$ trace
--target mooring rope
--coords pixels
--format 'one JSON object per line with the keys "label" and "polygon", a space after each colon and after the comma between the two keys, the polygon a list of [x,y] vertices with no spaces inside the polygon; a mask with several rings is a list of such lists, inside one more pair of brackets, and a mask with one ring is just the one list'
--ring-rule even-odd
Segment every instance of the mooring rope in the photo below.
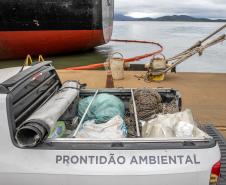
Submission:
{"label": "mooring rope", "polygon": [[176,68],[175,67],[196,54],[198,54],[201,56],[204,50],[214,45],[221,43],[226,40],[226,34],[223,34],[211,40],[209,39],[211,38],[221,31],[226,28],[226,23],[225,25],[221,27],[205,38],[203,40],[199,41],[195,44],[186,50],[170,58],[166,59],[164,59],[166,64],[170,64],[168,67],[162,70],[152,70],[151,67],[149,68],[147,73],[145,75],[139,76],[137,77],[139,78],[143,78],[145,82],[150,82],[152,81],[152,77],[166,74],[168,72],[171,70],[171,71]]}
{"label": "mooring rope", "polygon": [[[217,34],[226,28],[226,24],[225,24],[219,28],[215,31],[200,41],[199,41],[189,48],[182,52],[178,54],[173,57],[168,59],[168,61],[170,61],[176,59],[181,56],[186,54],[190,51],[191,51],[196,48],[202,46],[202,44]],[[224,35],[220,36],[223,37],[223,36]]]}

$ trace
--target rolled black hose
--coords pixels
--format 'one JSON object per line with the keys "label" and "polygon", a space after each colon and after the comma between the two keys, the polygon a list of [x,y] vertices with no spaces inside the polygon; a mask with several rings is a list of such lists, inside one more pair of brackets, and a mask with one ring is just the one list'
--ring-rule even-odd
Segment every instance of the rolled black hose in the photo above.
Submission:
{"label": "rolled black hose", "polygon": [[41,143],[43,141],[48,137],[50,131],[51,130],[46,128],[46,127],[41,124],[37,122],[33,121],[33,122],[26,123],[25,121],[24,126],[20,127],[16,133],[16,136],[15,136],[19,146],[24,147],[34,147]]}
{"label": "rolled black hose", "polygon": [[75,99],[79,96],[80,86],[79,82],[73,81],[69,81],[64,83],[61,89],[49,100],[36,111],[23,123],[17,129],[15,137],[17,142],[20,147],[34,147],[43,142],[47,139],[49,135],[51,130],[55,129],[56,125],[57,122],[68,109]]}

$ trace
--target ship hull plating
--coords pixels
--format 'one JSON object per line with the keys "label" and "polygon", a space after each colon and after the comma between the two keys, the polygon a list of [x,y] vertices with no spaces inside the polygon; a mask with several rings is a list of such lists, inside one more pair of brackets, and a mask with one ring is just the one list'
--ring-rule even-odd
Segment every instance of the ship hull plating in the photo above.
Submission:
{"label": "ship hull plating", "polygon": [[76,0],[54,0],[50,1],[42,0],[31,0],[15,1],[1,0],[0,5],[0,59],[24,58],[28,54],[36,55],[41,54],[47,56],[64,53],[69,53],[82,50],[86,50],[109,42],[112,34],[112,30],[114,9],[114,4],[113,0],[82,0],[84,1]]}

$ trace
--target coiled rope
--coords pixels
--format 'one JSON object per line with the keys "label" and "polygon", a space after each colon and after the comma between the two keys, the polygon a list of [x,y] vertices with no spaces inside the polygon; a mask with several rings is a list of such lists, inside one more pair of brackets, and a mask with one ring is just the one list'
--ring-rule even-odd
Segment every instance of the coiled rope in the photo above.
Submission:
{"label": "coiled rope", "polygon": [[[134,91],[134,96],[136,104],[138,114],[138,118],[141,120],[147,121],[151,119],[157,114],[162,113],[163,111],[162,99],[160,95],[156,90],[150,89],[138,89]],[[133,109],[133,105],[131,101],[130,103],[130,112],[134,114]]]}
{"label": "coiled rope", "polygon": [[[171,100],[164,100],[161,96],[156,90],[152,89],[147,89],[143,88],[145,89],[136,89],[134,92],[134,100],[135,98],[137,112],[138,120],[147,121],[148,121],[154,118],[159,114],[172,114],[178,112],[179,112],[179,107],[177,103],[176,98],[172,98]],[[131,99],[129,103],[129,113],[126,114],[125,119],[128,129],[128,134],[133,137],[136,137],[136,132],[135,121],[134,114],[135,116],[133,100]]]}

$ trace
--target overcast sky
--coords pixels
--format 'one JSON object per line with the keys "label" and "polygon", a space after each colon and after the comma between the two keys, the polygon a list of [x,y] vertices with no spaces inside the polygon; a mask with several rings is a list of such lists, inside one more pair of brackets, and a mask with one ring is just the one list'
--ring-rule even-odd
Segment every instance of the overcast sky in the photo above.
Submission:
{"label": "overcast sky", "polygon": [[188,15],[197,17],[218,18],[226,18],[226,0],[115,0],[115,9],[116,13],[121,13],[134,17],[157,17],[167,15]]}

